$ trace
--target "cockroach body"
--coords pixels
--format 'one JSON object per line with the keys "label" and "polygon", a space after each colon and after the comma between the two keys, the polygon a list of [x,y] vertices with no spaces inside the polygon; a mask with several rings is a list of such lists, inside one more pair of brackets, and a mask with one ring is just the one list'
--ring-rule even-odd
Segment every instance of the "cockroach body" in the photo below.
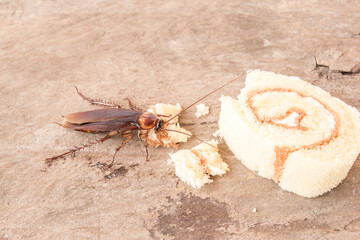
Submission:
{"label": "cockroach body", "polygon": [[[151,112],[138,110],[134,107],[129,99],[127,99],[131,109],[124,109],[120,107],[120,105],[98,101],[86,97],[75,87],[79,95],[85,100],[95,105],[105,106],[111,108],[100,109],[89,111],[73,113],[66,116],[63,124],[56,123],[65,128],[91,133],[108,132],[108,133],[105,137],[93,142],[87,144],[80,147],[76,147],[60,155],[45,159],[49,165],[53,160],[78,151],[90,146],[107,140],[116,135],[121,134],[125,139],[123,143],[117,148],[113,157],[113,161],[107,167],[111,167],[114,161],[116,154],[134,135],[133,131],[140,130],[146,130],[155,129],[155,132],[164,127],[164,120]],[[147,143],[145,141],[146,150],[148,159]]]}
{"label": "cockroach body", "polygon": [[161,128],[164,123],[163,119],[159,118],[154,114],[150,112],[143,112],[130,109],[114,108],[109,108],[107,109],[100,109],[91,111],[81,112],[70,114],[65,117],[65,123],[60,125],[61,126],[79,131],[92,132],[109,132],[116,131],[121,132],[137,130],[148,130],[154,128],[157,130]]}

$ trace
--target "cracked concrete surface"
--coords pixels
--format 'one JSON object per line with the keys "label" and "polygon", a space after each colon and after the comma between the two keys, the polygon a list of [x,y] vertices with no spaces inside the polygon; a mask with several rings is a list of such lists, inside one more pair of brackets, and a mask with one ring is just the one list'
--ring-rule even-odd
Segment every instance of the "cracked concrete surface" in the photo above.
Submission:
{"label": "cracked concrete surface", "polygon": [[[168,148],[150,148],[150,162],[145,162],[145,148],[140,140],[134,139],[118,154],[116,167],[119,171],[109,180],[99,168],[94,167],[97,162],[110,162],[115,149],[121,142],[120,136],[47,167],[43,160],[67,149],[103,136],[65,130],[52,123],[62,121],[61,115],[95,108],[78,98],[74,88],[75,84],[85,95],[126,105],[125,96],[142,108],[158,102],[187,105],[234,77],[262,64],[264,70],[289,75],[295,75],[328,91],[360,110],[359,39],[360,1],[274,1],[132,1],[99,0],[81,1],[42,1],[18,0],[0,2],[0,94],[1,98],[0,179],[0,239],[273,239],[357,239],[360,233],[360,160],[356,161],[345,180],[329,193],[314,199],[308,199],[283,191],[272,181],[259,177],[246,169],[233,157],[224,157],[231,171],[200,190],[195,190],[177,179],[171,166],[167,165],[168,154],[176,151]],[[180,122],[198,137],[207,140],[216,131],[219,108],[218,98],[223,95],[237,96],[244,83],[242,79],[202,102],[211,107],[211,113],[201,119],[195,119],[195,108],[181,115]],[[194,138],[179,148],[190,148],[198,144]],[[223,143],[219,146],[227,152],[227,146]]]}
{"label": "cracked concrete surface", "polygon": [[322,47],[316,51],[316,55],[315,58],[317,66],[327,66],[331,71],[335,72],[339,72],[347,74],[355,74],[360,73],[360,49],[359,40],[355,41],[344,41],[334,46],[330,46]]}

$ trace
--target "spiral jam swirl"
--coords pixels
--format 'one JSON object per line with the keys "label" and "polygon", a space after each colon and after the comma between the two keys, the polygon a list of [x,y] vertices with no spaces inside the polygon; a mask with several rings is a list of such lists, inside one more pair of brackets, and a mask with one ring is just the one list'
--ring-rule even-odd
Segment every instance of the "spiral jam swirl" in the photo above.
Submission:
{"label": "spiral jam swirl", "polygon": [[[285,114],[276,114],[272,116],[261,116],[259,109],[254,103],[256,97],[266,94],[273,93],[286,93],[294,94],[301,98],[311,98],[323,107],[328,112],[331,114],[334,122],[334,127],[331,131],[331,133],[321,139],[307,145],[293,146],[275,146],[274,150],[276,158],[273,165],[275,170],[274,177],[274,182],[279,182],[283,172],[285,163],[291,153],[301,150],[310,150],[319,148],[330,143],[333,139],[337,138],[339,134],[340,116],[327,105],[315,97],[305,95],[300,92],[291,89],[279,88],[267,88],[251,92],[248,94],[246,102],[247,106],[253,114],[258,122],[262,124],[269,124],[280,128],[289,129],[306,132],[307,131],[311,131],[308,126],[304,126],[302,122],[308,115],[307,111],[300,106],[294,107],[290,107]],[[291,124],[287,124],[285,120],[291,116],[295,116]],[[312,121],[316,121],[316,119],[312,119]]]}

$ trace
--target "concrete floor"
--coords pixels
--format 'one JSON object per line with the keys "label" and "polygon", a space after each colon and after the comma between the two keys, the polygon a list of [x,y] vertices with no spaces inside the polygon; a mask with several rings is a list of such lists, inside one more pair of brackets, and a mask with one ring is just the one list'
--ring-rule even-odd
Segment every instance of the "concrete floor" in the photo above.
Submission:
{"label": "concrete floor", "polygon": [[[145,148],[139,139],[132,140],[118,155],[116,168],[123,167],[120,175],[110,180],[104,178],[104,172],[93,166],[98,162],[110,162],[114,150],[121,142],[120,136],[47,167],[43,159],[103,136],[66,130],[52,123],[62,121],[61,115],[95,108],[79,98],[74,89],[75,84],[86,95],[127,105],[124,98],[128,97],[141,108],[160,102],[187,105],[234,77],[263,64],[263,70],[297,76],[322,88],[360,110],[360,64],[360,2],[355,0],[340,1],[225,1],[117,1],[113,0],[71,1],[45,1],[17,0],[13,1],[0,1],[0,133],[0,239],[358,239],[360,232],[360,160],[356,161],[345,180],[330,192],[318,198],[308,199],[281,190],[274,182],[260,177],[246,169],[233,157],[224,157],[232,170],[198,191],[175,178],[173,167],[167,165],[168,154],[176,150],[167,148],[150,148],[151,162],[145,162]],[[244,83],[244,78],[202,101],[211,107],[211,114],[199,119],[194,118],[196,109],[191,109],[181,116],[180,122],[197,137],[208,140],[216,129],[220,104],[217,99],[222,95],[237,96]],[[187,143],[180,145],[180,149],[193,147],[199,143],[194,138]],[[228,151],[223,142],[220,149]]]}

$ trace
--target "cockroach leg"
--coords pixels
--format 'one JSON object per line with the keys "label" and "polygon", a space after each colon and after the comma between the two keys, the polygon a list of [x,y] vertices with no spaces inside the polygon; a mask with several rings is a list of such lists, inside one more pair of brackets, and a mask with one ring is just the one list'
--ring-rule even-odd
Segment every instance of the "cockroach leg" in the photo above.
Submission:
{"label": "cockroach leg", "polygon": [[146,160],[148,163],[149,159],[148,146],[147,139],[145,139],[145,143],[146,155]]}
{"label": "cockroach leg", "polygon": [[121,145],[117,148],[116,147],[115,153],[114,153],[112,162],[108,165],[108,168],[111,168],[115,160],[116,155],[118,151],[130,141],[134,136],[134,134],[125,134],[128,136]]}
{"label": "cockroach leg", "polygon": [[123,99],[126,100],[127,100],[130,108],[135,111],[141,112],[141,110],[139,110],[136,106],[132,104],[131,100],[128,98]]}
{"label": "cockroach leg", "polygon": [[45,161],[45,163],[50,167],[53,162],[53,161],[59,158],[65,157],[66,155],[71,154],[74,156],[75,154],[75,152],[77,152],[91,146],[105,141],[118,134],[118,132],[110,132],[109,134],[102,138],[98,140],[84,144],[83,145],[79,147],[75,147],[64,153],[50,158],[46,158]]}
{"label": "cockroach leg", "polygon": [[94,105],[98,105],[106,107],[122,108],[121,107],[121,106],[117,104],[107,102],[103,102],[99,100],[92,99],[83,95],[78,89],[75,85],[75,88],[79,96],[83,99],[89,102]]}

